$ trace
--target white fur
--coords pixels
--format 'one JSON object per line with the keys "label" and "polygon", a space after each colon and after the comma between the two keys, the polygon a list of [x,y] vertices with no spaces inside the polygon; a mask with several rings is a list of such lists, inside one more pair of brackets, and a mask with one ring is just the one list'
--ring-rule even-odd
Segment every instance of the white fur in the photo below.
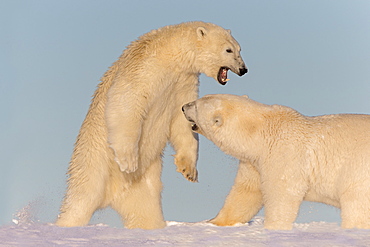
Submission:
{"label": "white fur", "polygon": [[[195,100],[198,95],[198,74],[203,73],[216,79],[219,67],[226,66],[235,71],[246,68],[239,54],[240,47],[228,31],[211,23],[197,22],[190,22],[172,26],[168,26],[149,32],[130,44],[120,57],[105,74],[95,93],[89,110],[80,130],[68,171],[69,176],[68,187],[57,222],[58,226],[81,226],[87,224],[95,210],[110,206],[120,214],[127,228],[140,228],[149,229],[165,227],[165,223],[162,215],[161,198],[162,183],[160,179],[162,166],[161,156],[166,143],[170,142],[176,151],[175,162],[178,170],[189,180],[195,182],[197,178],[196,166],[198,147],[197,135],[192,132],[182,114],[181,107],[184,103]],[[226,53],[225,47],[234,49],[234,54]]]}
{"label": "white fur", "polygon": [[271,229],[291,229],[302,201],[306,200],[325,203],[340,208],[343,228],[370,228],[370,115],[341,114],[312,117],[304,116],[290,108],[277,105],[269,106],[254,101],[246,97],[231,95],[209,95],[184,106],[186,118],[196,124],[198,132],[204,135],[211,140],[225,152],[236,157],[240,160],[239,170],[233,186],[220,212],[211,222],[217,225],[230,225],[247,222],[264,206],[265,210],[265,227]]}

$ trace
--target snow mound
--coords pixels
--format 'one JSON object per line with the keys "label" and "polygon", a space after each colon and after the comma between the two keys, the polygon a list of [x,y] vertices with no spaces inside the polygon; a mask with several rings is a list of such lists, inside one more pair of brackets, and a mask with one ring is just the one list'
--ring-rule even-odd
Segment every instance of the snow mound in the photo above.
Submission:
{"label": "snow mound", "polygon": [[309,224],[295,224],[293,230],[289,231],[271,231],[263,229],[263,218],[254,218],[250,223],[229,227],[218,227],[206,222],[191,223],[168,221],[166,228],[157,230],[128,229],[122,228],[113,228],[103,224],[93,225],[82,227],[64,228],[58,227],[52,224],[44,224],[36,222],[27,222],[23,221],[16,224],[0,227],[0,246],[120,246],[223,246],[227,245],[232,246],[290,246],[313,246],[317,247],[322,246],[370,246],[370,230],[359,230],[355,229],[347,230],[341,229],[337,223],[314,222]]}

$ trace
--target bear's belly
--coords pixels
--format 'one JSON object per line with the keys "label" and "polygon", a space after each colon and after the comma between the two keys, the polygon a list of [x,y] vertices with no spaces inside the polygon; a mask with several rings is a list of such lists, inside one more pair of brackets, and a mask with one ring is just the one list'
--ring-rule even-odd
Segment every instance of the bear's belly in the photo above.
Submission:
{"label": "bear's belly", "polygon": [[306,194],[304,198],[305,201],[310,201],[323,203],[334,206],[340,208],[339,200],[335,198],[331,197],[333,196],[323,195],[322,193],[318,193],[316,190],[312,189],[310,189]]}

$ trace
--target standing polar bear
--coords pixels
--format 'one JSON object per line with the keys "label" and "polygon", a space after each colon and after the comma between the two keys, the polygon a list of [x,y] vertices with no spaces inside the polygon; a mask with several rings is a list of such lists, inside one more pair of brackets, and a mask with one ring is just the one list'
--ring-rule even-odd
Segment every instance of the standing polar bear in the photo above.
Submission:
{"label": "standing polar bear", "polygon": [[161,196],[162,184],[160,179],[162,166],[161,156],[167,142],[172,144],[176,153],[175,160],[177,171],[182,173],[189,181],[195,182],[197,178],[196,164],[198,153],[197,135],[192,132],[181,111],[182,105],[198,97],[199,74],[203,73],[224,85],[227,81],[228,69],[241,76],[246,73],[247,69],[240,55],[240,47],[229,31],[211,23],[197,22],[190,22],[177,25],[169,26],[149,32],[130,44],[120,57],[105,74],[95,93],[89,110],[78,135],[68,172],[68,187],[56,225],[62,226],[82,226],[88,224],[93,213],[98,209],[110,206],[121,215],[125,227],[149,229],[165,227],[161,204]]}
{"label": "standing polar bear", "polygon": [[247,222],[265,205],[265,227],[269,229],[290,229],[298,213],[300,204],[304,200],[326,203],[341,209],[342,227],[347,228],[370,228],[370,115],[341,114],[337,115],[327,115],[315,117],[307,117],[290,108],[278,105],[267,105],[256,102],[245,96],[225,95],[209,95],[183,106],[183,110],[186,117],[193,124],[192,129],[211,140],[225,152],[239,159],[240,163],[235,182],[220,212],[211,222],[217,225],[224,226]]}

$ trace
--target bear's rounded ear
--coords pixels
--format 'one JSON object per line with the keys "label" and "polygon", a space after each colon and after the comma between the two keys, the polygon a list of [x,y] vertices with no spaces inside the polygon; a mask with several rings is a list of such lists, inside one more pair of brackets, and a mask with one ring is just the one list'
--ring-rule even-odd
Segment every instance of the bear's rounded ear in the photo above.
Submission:
{"label": "bear's rounded ear", "polygon": [[205,37],[207,33],[207,32],[206,28],[202,27],[198,27],[197,30],[198,40],[199,40]]}
{"label": "bear's rounded ear", "polygon": [[227,29],[228,33],[231,34],[231,30],[229,29]]}
{"label": "bear's rounded ear", "polygon": [[221,116],[215,116],[213,120],[214,125],[219,127],[220,126],[223,124],[223,120]]}
{"label": "bear's rounded ear", "polygon": [[244,95],[242,97],[249,99],[247,98],[249,98],[248,95]]}

